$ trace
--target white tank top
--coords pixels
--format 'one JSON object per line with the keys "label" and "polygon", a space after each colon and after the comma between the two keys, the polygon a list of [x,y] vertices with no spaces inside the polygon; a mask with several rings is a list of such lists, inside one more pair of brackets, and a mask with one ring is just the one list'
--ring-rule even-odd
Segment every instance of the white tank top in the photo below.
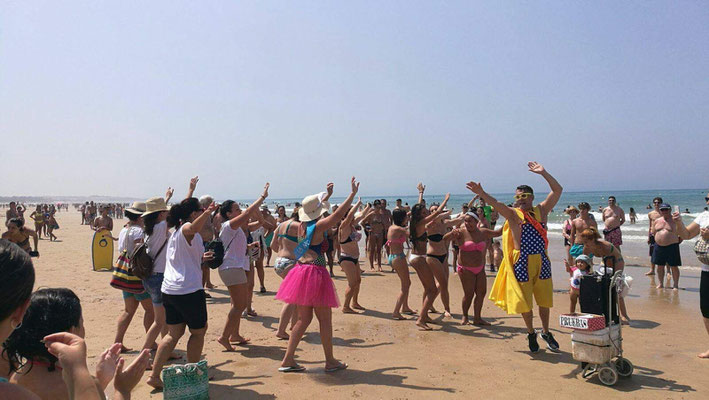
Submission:
{"label": "white tank top", "polygon": [[224,261],[218,270],[224,270],[232,268],[241,268],[247,271],[250,270],[250,265],[248,256],[246,255],[247,245],[247,241],[245,233],[241,228],[231,229],[229,221],[222,224],[222,225],[219,237],[222,242],[225,249]]}
{"label": "white tank top", "polygon": [[204,251],[204,245],[201,236],[197,232],[193,238],[190,246],[187,241],[180,226],[170,237],[166,249],[166,262],[163,282],[161,289],[162,293],[170,295],[181,295],[193,293],[202,289],[202,278],[201,261]]}

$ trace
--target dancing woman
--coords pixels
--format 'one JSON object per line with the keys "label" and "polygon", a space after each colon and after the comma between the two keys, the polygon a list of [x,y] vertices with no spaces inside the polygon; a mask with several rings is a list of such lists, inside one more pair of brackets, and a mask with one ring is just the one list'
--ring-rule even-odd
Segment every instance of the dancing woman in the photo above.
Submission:
{"label": "dancing woman", "polygon": [[[436,281],[437,293],[440,293],[441,299],[444,306],[446,317],[451,317],[448,284],[448,278],[449,274],[447,260],[449,248],[448,247],[448,240],[443,240],[444,234],[446,234],[450,228],[457,226],[462,222],[463,218],[447,219],[450,215],[450,211],[441,214],[426,225],[426,232],[428,239],[426,258],[427,265],[431,270]],[[435,212],[437,207],[433,206],[429,209],[431,213]]]}
{"label": "dancing woman", "polygon": [[[296,263],[295,250],[299,242],[298,235],[300,224],[297,212],[289,219],[281,221],[275,232],[274,240],[272,241],[271,248],[277,255],[274,267],[274,270],[281,279],[285,278]],[[295,304],[284,303],[281,312],[276,337],[283,340],[288,340],[290,337],[286,330],[290,320],[292,329],[297,320],[297,316],[295,312],[296,308]]]}
{"label": "dancing woman", "polygon": [[360,199],[349,211],[342,221],[337,235],[341,248],[340,256],[338,261],[347,278],[348,286],[345,292],[345,298],[342,307],[342,313],[357,313],[352,309],[365,310],[358,302],[358,297],[361,281],[361,271],[359,265],[359,247],[358,243],[362,235],[356,228],[360,222],[368,217],[372,211],[368,205],[357,218],[355,215],[361,204]]}
{"label": "dancing woman", "polygon": [[438,292],[436,286],[434,276],[426,261],[426,250],[427,236],[425,227],[429,223],[440,217],[446,204],[450,197],[448,193],[443,201],[432,214],[427,210],[423,201],[423,195],[426,187],[420,182],[418,186],[419,194],[419,199],[417,204],[411,209],[411,220],[409,224],[410,238],[412,245],[412,250],[409,259],[410,264],[415,270],[424,288],[423,305],[416,324],[422,330],[432,330],[426,323],[431,322],[428,313]]}
{"label": "dancing woman", "polygon": [[332,343],[332,307],[338,307],[338,301],[333,282],[327,270],[323,253],[324,232],[341,220],[351,204],[360,184],[352,177],[350,194],[334,213],[322,219],[323,214],[329,209],[329,203],[322,201],[324,194],[305,197],[299,213],[301,224],[301,232],[306,238],[295,248],[295,257],[299,260],[281,284],[276,298],[290,304],[296,304],[299,318],[291,333],[286,353],[279,369],[280,372],[301,372],[306,369],[295,362],[294,358],[296,349],[315,312],[320,324],[320,335],[326,359],[325,372],[332,372],[343,369],[348,366],[334,358]]}
{"label": "dancing woman", "polygon": [[402,208],[396,209],[392,212],[393,224],[389,227],[387,235],[387,243],[390,249],[390,254],[388,258],[389,263],[398,275],[401,283],[401,290],[398,296],[392,316],[394,320],[403,320],[407,319],[401,313],[411,315],[416,313],[408,306],[408,298],[411,281],[409,275],[409,270],[404,249],[404,244],[407,240],[407,228],[408,216],[406,210]]}
{"label": "dancing woman", "polygon": [[481,312],[487,289],[486,276],[484,269],[486,250],[492,238],[501,235],[501,230],[495,231],[478,226],[480,221],[478,215],[472,212],[465,213],[463,227],[453,230],[445,235],[444,239],[448,240],[452,239],[458,246],[460,250],[458,259],[457,270],[464,292],[462,303],[463,318],[460,324],[465,325],[469,324],[468,312],[474,298],[474,308],[473,325],[491,325],[481,318]]}

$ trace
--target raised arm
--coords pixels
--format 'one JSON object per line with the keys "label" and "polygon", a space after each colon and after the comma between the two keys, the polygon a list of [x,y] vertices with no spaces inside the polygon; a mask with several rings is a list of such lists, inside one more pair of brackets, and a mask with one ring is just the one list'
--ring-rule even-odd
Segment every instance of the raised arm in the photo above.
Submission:
{"label": "raised arm", "polygon": [[352,177],[351,182],[351,192],[344,202],[340,204],[337,210],[332,214],[318,222],[318,228],[326,230],[340,221],[348,210],[354,198],[358,191],[359,186],[359,182],[356,182],[355,177]]}
{"label": "raised arm", "polygon": [[558,202],[562,193],[563,189],[562,187],[554,177],[546,171],[542,165],[536,162],[529,162],[528,165],[530,171],[540,175],[546,180],[550,188],[550,192],[544,201],[540,202],[540,207],[545,215],[551,211]]}
{"label": "raised arm", "polygon": [[203,210],[202,214],[198,217],[191,223],[187,223],[181,228],[183,234],[188,241],[191,241],[195,234],[199,233],[202,229],[204,225],[210,218],[211,213],[217,208],[216,203],[212,202],[207,208],[208,209]]}
{"label": "raised arm", "polygon": [[355,224],[360,224],[363,220],[367,219],[372,215],[374,214],[374,209],[372,209],[371,205],[368,205],[362,212],[359,217],[355,218],[354,221]]}
{"label": "raised arm", "polygon": [[680,238],[684,240],[688,240],[693,238],[700,234],[700,226],[694,222],[690,223],[687,227],[684,224],[680,213],[673,213],[672,217],[676,224],[677,233]]}
{"label": "raised arm", "polygon": [[[342,223],[344,225],[346,225],[351,224],[354,219],[354,215],[355,215],[359,207],[362,203],[361,202],[361,196],[358,200],[358,202],[353,205],[350,209]],[[367,210],[369,207],[368,205]]]}
{"label": "raised arm", "polygon": [[324,201],[328,201],[332,194],[333,194],[334,184],[331,182],[329,182],[326,186],[326,196],[322,199],[323,203]]}
{"label": "raised arm", "polygon": [[418,191],[419,195],[417,204],[422,204],[423,200],[423,196],[425,189],[425,185],[424,185],[420,182],[417,186]]}
{"label": "raised arm", "polygon": [[196,188],[197,184],[199,180],[198,176],[196,176],[192,178],[191,177],[186,198],[190,198],[193,197],[194,192]]}
{"label": "raised arm", "polygon": [[174,193],[174,189],[170,187],[168,187],[166,191],[165,198],[165,203],[168,204]]}
{"label": "raised arm", "polygon": [[445,197],[443,202],[435,209],[435,211],[428,215],[423,221],[426,224],[430,223],[430,222],[435,220],[437,218],[441,218],[441,214],[445,213],[444,212],[445,207],[447,203],[450,198],[450,193],[448,193]]}
{"label": "raised arm", "polygon": [[263,202],[268,196],[268,191],[270,184],[266,182],[262,195],[248,207],[239,215],[233,218],[229,221],[229,225],[232,229],[236,229],[243,226],[248,223],[251,213],[255,212],[260,214],[259,208]]}
{"label": "raised arm", "polygon": [[487,202],[487,204],[492,206],[501,215],[508,221],[514,221],[518,223],[521,222],[517,214],[513,208],[509,207],[505,204],[500,202],[495,198],[490,195],[484,191],[480,183],[473,182],[471,181],[466,184],[467,189],[477,194]]}

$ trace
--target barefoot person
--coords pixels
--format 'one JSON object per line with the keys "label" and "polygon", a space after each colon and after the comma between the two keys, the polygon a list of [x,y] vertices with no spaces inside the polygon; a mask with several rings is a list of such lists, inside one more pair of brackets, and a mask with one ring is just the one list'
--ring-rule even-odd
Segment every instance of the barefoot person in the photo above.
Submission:
{"label": "barefoot person", "polygon": [[489,297],[495,304],[510,314],[522,314],[528,333],[528,343],[530,351],[534,352],[538,351],[537,335],[533,326],[533,296],[539,308],[539,314],[543,328],[541,336],[551,350],[557,350],[559,346],[549,330],[549,310],[553,305],[553,289],[551,264],[547,252],[548,243],[546,224],[548,214],[560,198],[563,188],[540,164],[531,161],[528,165],[530,171],[543,177],[549,185],[550,193],[538,206],[534,206],[534,196],[532,187],[522,185],[517,187],[515,196],[516,208],[512,208],[498,201],[483,190],[479,183],[472,182],[468,183],[468,189],[479,195],[497,210],[506,220],[503,229],[502,239],[504,256]]}
{"label": "barefoot person", "polygon": [[[677,213],[673,214],[673,218],[676,224],[677,232],[683,240],[688,240],[699,236],[694,248],[699,261],[702,265],[700,281],[700,308],[707,333],[709,334],[709,211],[704,211],[695,218],[694,221],[685,227],[680,215]],[[699,358],[709,359],[709,350],[698,355]],[[709,193],[707,193],[704,199],[707,205],[709,205]]]}
{"label": "barefoot person", "polygon": [[214,202],[206,209],[202,209],[197,198],[190,197],[171,207],[168,216],[168,223],[175,228],[168,241],[166,251],[167,257],[162,289],[168,333],[159,344],[150,376],[147,381],[148,385],[160,390],[163,385],[160,375],[163,367],[172,353],[178,341],[184,334],[186,328],[190,329],[190,337],[187,344],[187,363],[195,363],[200,360],[204,344],[204,338],[207,327],[207,314],[205,293],[202,284],[202,274],[201,265],[205,257],[212,257],[210,253],[205,254],[202,239],[199,234],[204,224],[208,222],[211,214],[217,208]]}
{"label": "barefoot person", "polygon": [[387,217],[382,209],[381,200],[378,199],[373,202],[372,213],[362,222],[366,225],[370,225],[369,238],[367,243],[368,255],[370,266],[370,271],[375,271],[374,263],[377,262],[377,271],[382,273],[381,262],[381,255],[387,227]]}
{"label": "barefoot person", "polygon": [[408,265],[404,248],[404,244],[407,240],[407,231],[406,227],[408,220],[407,210],[401,208],[395,208],[392,214],[393,225],[390,226],[387,235],[390,252],[388,259],[389,263],[397,274],[400,280],[401,286],[401,290],[397,298],[392,316],[394,320],[402,320],[406,319],[401,313],[411,315],[416,313],[408,306],[408,297],[411,284]]}
{"label": "barefoot person", "polygon": [[228,351],[234,351],[230,340],[240,345],[248,343],[249,339],[243,337],[239,331],[242,312],[246,309],[249,291],[246,271],[249,267],[249,259],[247,255],[247,240],[243,229],[249,222],[250,217],[255,214],[260,214],[259,208],[268,195],[269,184],[267,183],[260,197],[251,204],[247,209],[242,212],[238,204],[232,200],[228,200],[222,203],[219,212],[224,221],[219,236],[225,248],[223,263],[219,267],[219,275],[229,292],[231,300],[231,306],[222,334],[216,341]]}
{"label": "barefoot person", "polygon": [[680,275],[679,267],[682,263],[681,260],[679,244],[680,240],[676,227],[676,223],[671,214],[671,206],[666,203],[662,203],[659,207],[660,217],[653,221],[653,226],[655,241],[652,261],[657,267],[658,279],[659,283],[657,286],[658,289],[664,288],[665,266],[668,266],[673,278],[673,290],[679,289],[678,282]]}
{"label": "barefoot person", "polygon": [[333,372],[347,368],[347,364],[342,363],[333,356],[332,333],[332,308],[338,306],[338,300],[334,285],[325,265],[323,248],[324,240],[324,232],[341,220],[350,207],[359,187],[353,176],[351,182],[351,193],[329,217],[321,218],[329,210],[329,203],[321,201],[326,195],[322,193],[304,197],[299,213],[302,229],[305,237],[295,250],[295,257],[298,261],[282,282],[277,294],[276,298],[290,304],[297,304],[298,320],[291,333],[286,352],[278,372],[301,372],[306,369],[295,362],[295,352],[298,345],[311,321],[314,313],[320,324],[320,338],[325,355],[325,372]]}
{"label": "barefoot person", "polygon": [[418,203],[414,205],[411,211],[411,219],[409,224],[410,240],[412,244],[412,248],[409,260],[410,264],[415,270],[424,288],[422,308],[418,318],[416,324],[421,330],[432,330],[427,324],[431,322],[428,313],[431,309],[438,292],[434,276],[426,260],[427,246],[428,241],[426,231],[426,225],[437,218],[441,215],[451,195],[447,194],[443,202],[431,214],[426,207],[423,198],[425,187],[422,183],[418,183],[419,197]]}
{"label": "barefoot person", "polygon": [[580,281],[582,276],[585,276],[593,273],[592,266],[592,258],[584,253],[575,258],[575,268],[572,269],[567,259],[565,262],[567,271],[570,271],[570,289],[569,293],[570,297],[570,313],[574,314],[576,310],[576,306],[580,292]]}
{"label": "barefoot person", "polygon": [[663,202],[662,197],[655,197],[653,200],[653,207],[655,208],[648,213],[649,226],[648,233],[648,240],[650,261],[650,265],[651,269],[646,275],[650,276],[655,275],[655,265],[653,261],[652,262],[655,240],[654,233],[654,221],[661,217],[659,207]]}
{"label": "barefoot person", "polygon": [[462,302],[462,310],[463,316],[461,324],[466,326],[469,322],[468,314],[471,304],[474,300],[474,308],[473,325],[485,326],[490,324],[481,317],[482,308],[487,289],[485,269],[485,256],[491,239],[501,234],[487,228],[479,228],[480,219],[477,214],[469,212],[465,214],[463,227],[452,230],[443,237],[447,240],[452,240],[459,246],[459,257],[456,269],[464,291]]}
{"label": "barefoot person", "polygon": [[34,220],[35,227],[35,231],[37,232],[39,238],[41,239],[41,232],[43,228],[45,223],[44,219],[44,215],[40,205],[37,205],[35,211],[34,211],[30,214],[30,218]]}
{"label": "barefoot person", "polygon": [[[569,257],[567,260],[571,266],[574,259],[585,252],[583,242],[579,236],[580,233],[589,228],[593,228],[597,230],[597,223],[590,212],[591,206],[586,202],[582,202],[578,205],[579,211],[579,215],[575,218],[572,221],[570,237],[570,241],[572,244],[569,250]],[[574,270],[573,265],[570,270]]]}
{"label": "barefoot person", "polygon": [[[297,213],[294,213],[292,218],[286,220],[282,220],[275,232],[275,236],[271,246],[278,256],[275,261],[274,270],[281,279],[284,279],[296,263],[295,250],[299,242],[298,237],[300,226]],[[284,303],[281,312],[279,320],[279,324],[276,335],[279,339],[288,340],[290,335],[286,332],[289,322],[293,328],[297,320],[296,305]],[[284,213],[286,208],[283,208]]]}
{"label": "barefoot person", "polygon": [[[426,257],[426,262],[436,281],[437,292],[440,296],[444,307],[444,316],[449,318],[451,317],[448,284],[448,278],[449,272],[447,260],[449,249],[449,240],[443,240],[444,234],[448,233],[449,229],[459,225],[463,219],[462,217],[454,219],[448,219],[450,212],[446,212],[441,214],[426,225],[426,233],[428,239]],[[435,212],[436,206],[432,206],[429,210],[430,214]]]}
{"label": "barefoot person", "polygon": [[564,212],[570,217],[564,222],[563,227],[562,233],[564,246],[566,251],[567,259],[569,262],[572,258],[570,255],[570,249],[573,242],[571,239],[571,235],[573,220],[578,216],[579,212],[577,208],[573,206],[569,206]]}
{"label": "barefoot person", "polygon": [[340,244],[341,253],[338,261],[347,278],[348,283],[342,308],[342,313],[357,313],[352,309],[365,310],[365,308],[359,304],[358,298],[361,281],[361,271],[359,265],[359,242],[362,235],[356,228],[363,219],[366,219],[373,210],[368,205],[356,219],[355,214],[361,204],[361,199],[355,205],[351,207],[342,221],[338,231],[337,238]]}
{"label": "barefoot person", "polygon": [[[619,270],[623,272],[625,264],[620,248],[605,240],[601,240],[597,230],[593,228],[588,228],[578,235],[582,241],[584,246],[584,254],[588,255],[592,262],[593,255],[600,257],[604,260],[604,265],[606,265],[610,257],[610,265],[613,266],[614,272]],[[619,295],[618,300],[621,316],[621,323],[628,325],[630,320],[628,315],[624,299],[624,296]]]}
{"label": "barefoot person", "polygon": [[[2,234],[2,238],[16,244],[26,252],[33,256],[39,257],[38,246],[38,236],[36,232],[23,226],[24,222],[21,218],[17,217],[7,221],[7,227],[8,231]],[[32,251],[29,239],[31,237],[33,238],[34,248],[36,250]]]}
{"label": "barefoot person", "polygon": [[604,223],[604,229],[603,231],[604,239],[619,248],[622,244],[622,233],[620,228],[625,222],[625,214],[622,208],[617,205],[615,196],[608,196],[608,206],[602,211],[602,219]]}

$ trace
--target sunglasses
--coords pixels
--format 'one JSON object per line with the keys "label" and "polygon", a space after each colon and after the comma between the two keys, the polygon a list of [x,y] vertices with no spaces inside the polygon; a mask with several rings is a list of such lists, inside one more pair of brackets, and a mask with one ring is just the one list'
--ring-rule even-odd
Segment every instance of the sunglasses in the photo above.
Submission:
{"label": "sunglasses", "polygon": [[660,204],[662,203],[658,201],[654,201],[656,202],[653,202],[653,204]]}
{"label": "sunglasses", "polygon": [[532,194],[528,193],[522,193],[520,194],[516,194],[514,197],[515,200],[520,200],[529,198],[533,196]]}
{"label": "sunglasses", "polygon": [[672,209],[668,208],[660,208],[660,211],[668,211],[668,212]]}

